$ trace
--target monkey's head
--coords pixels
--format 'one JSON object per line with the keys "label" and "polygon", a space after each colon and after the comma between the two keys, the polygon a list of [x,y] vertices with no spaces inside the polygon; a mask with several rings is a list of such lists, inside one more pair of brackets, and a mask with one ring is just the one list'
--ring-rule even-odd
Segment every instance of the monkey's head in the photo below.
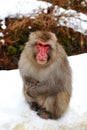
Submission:
{"label": "monkey's head", "polygon": [[33,62],[35,63],[33,64],[39,64],[41,66],[47,66],[47,65],[52,63],[52,61],[54,61],[56,57],[56,54],[57,50],[56,52],[57,46],[56,48],[57,44],[57,39],[54,33],[46,31],[38,31],[31,33],[29,38],[29,42],[28,40],[26,47],[27,53],[28,58]]}

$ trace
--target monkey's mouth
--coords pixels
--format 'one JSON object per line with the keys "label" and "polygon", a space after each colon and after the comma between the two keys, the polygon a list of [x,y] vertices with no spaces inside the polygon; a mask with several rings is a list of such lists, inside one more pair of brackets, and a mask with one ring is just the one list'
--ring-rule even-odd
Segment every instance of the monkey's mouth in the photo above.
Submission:
{"label": "monkey's mouth", "polygon": [[46,64],[47,63],[47,59],[37,59],[38,64]]}

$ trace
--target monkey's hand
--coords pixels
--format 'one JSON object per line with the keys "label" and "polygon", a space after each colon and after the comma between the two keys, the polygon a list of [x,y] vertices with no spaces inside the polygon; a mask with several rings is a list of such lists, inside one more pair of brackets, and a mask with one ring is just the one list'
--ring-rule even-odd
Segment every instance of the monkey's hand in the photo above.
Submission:
{"label": "monkey's hand", "polygon": [[[31,84],[33,83],[26,84],[28,85],[27,88],[28,89],[27,92],[28,95],[34,98],[39,96],[42,95],[50,96],[51,95],[56,95],[58,93],[59,89],[60,88],[55,85],[57,84],[53,84],[51,80],[47,80],[45,81],[40,82],[36,81],[34,82],[37,84]],[[50,81],[50,82],[49,83],[49,81]]]}
{"label": "monkey's hand", "polygon": [[24,80],[27,87],[29,88],[33,86],[36,86],[37,85],[39,81],[36,80],[30,77],[24,77]]}
{"label": "monkey's hand", "polygon": [[35,98],[38,96],[36,92],[36,87],[34,86],[30,87],[29,87],[27,92],[28,96]]}
{"label": "monkey's hand", "polygon": [[26,90],[27,94],[28,95],[32,97],[37,97],[36,90],[37,85],[38,86],[39,81],[38,81],[31,77],[24,77],[25,85],[24,86]]}
{"label": "monkey's hand", "polygon": [[49,96],[54,95],[56,95],[58,93],[59,89],[60,88],[55,85],[57,84],[53,84],[50,79],[50,83],[49,80],[46,81],[38,82],[36,86],[33,86],[29,88],[29,95],[32,97],[37,97],[43,95]]}
{"label": "monkey's hand", "polygon": [[28,93],[27,94],[31,97],[35,98],[41,95],[45,94],[49,92],[49,86],[47,89],[47,86],[45,82],[44,81],[42,82],[36,82],[38,83],[34,85],[33,83],[31,87],[28,87]]}
{"label": "monkey's hand", "polygon": [[36,79],[30,78],[29,77],[29,82],[31,85],[31,87],[37,85],[38,81],[34,80]]}

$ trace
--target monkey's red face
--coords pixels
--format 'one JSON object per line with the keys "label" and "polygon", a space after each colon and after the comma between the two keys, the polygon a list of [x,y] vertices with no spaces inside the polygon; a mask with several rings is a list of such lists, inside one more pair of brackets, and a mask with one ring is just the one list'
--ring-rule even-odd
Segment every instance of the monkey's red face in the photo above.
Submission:
{"label": "monkey's red face", "polygon": [[50,45],[46,42],[38,42],[36,43],[36,47],[38,51],[38,52],[36,56],[37,62],[40,64],[46,64],[48,59],[48,55],[47,52],[49,51],[50,47]]}

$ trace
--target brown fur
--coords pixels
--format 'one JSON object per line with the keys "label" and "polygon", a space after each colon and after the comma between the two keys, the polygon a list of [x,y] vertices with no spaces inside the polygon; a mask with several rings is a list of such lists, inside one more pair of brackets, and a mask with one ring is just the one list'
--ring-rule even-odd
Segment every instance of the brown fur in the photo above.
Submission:
{"label": "brown fur", "polygon": [[[71,69],[68,62],[66,53],[65,52],[61,45],[57,42],[57,38],[56,37],[53,33],[45,31],[37,31],[33,33],[32,32],[27,43],[21,55],[19,62],[19,67],[20,73],[22,77],[24,85],[23,90],[25,98],[30,105],[32,109],[36,110],[38,115],[43,118],[48,119],[48,118],[55,119],[61,116],[67,109],[68,108],[71,95],[72,88],[71,83]],[[37,63],[36,56],[38,52],[35,46],[35,43],[38,41],[47,42],[50,44],[51,48],[49,52],[48,51],[49,58],[48,62],[44,65],[41,65]]]}

